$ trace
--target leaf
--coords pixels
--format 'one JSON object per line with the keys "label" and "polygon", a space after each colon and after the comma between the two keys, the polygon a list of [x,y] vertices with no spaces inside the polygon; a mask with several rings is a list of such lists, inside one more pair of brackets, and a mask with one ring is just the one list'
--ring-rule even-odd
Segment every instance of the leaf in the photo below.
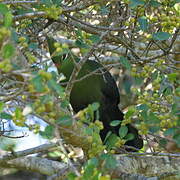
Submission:
{"label": "leaf", "polygon": [[102,6],[100,10],[100,12],[102,15],[106,15],[109,14],[110,11],[108,7],[104,6]]}
{"label": "leaf", "polygon": [[110,169],[112,169],[116,168],[117,162],[115,158],[112,154],[102,154],[100,157],[101,160],[105,161],[105,168]]}
{"label": "leaf", "polygon": [[40,0],[40,2],[48,7],[52,5],[53,5],[52,1],[50,0]]}
{"label": "leaf", "polygon": [[172,128],[167,129],[164,133],[165,136],[170,136],[168,135],[173,136],[174,135],[177,129],[177,128],[174,127]]}
{"label": "leaf", "polygon": [[156,71],[152,73],[152,80],[153,80],[157,79],[158,75],[158,71]]}
{"label": "leaf", "polygon": [[160,121],[158,117],[152,112],[150,112],[148,118],[148,123],[153,124],[151,123],[156,124],[160,123]]}
{"label": "leaf", "polygon": [[79,27],[76,31],[75,29],[76,36],[77,34],[78,39],[83,39],[83,37],[82,32],[80,28]]}
{"label": "leaf", "polygon": [[70,180],[75,180],[77,176],[75,173],[71,172],[67,174],[67,179]]}
{"label": "leaf", "polygon": [[4,59],[8,59],[14,55],[15,49],[12,44],[9,43],[3,46],[2,54],[4,55],[2,55]]}
{"label": "leaf", "polygon": [[111,148],[115,146],[115,145],[118,141],[119,137],[111,132],[108,132],[108,135],[106,136],[105,143],[108,149],[113,149]]}
{"label": "leaf", "polygon": [[93,158],[89,160],[88,161],[84,169],[83,179],[89,179],[89,177],[91,177],[94,171],[94,168],[98,166],[99,162],[97,158]]}
{"label": "leaf", "polygon": [[20,119],[22,116],[22,110],[18,107],[17,107],[14,112],[15,114],[16,119]]}
{"label": "leaf", "polygon": [[169,81],[174,82],[178,76],[178,74],[176,73],[172,73],[167,75],[169,80]]}
{"label": "leaf", "polygon": [[125,137],[124,139],[127,141],[133,140],[134,138],[134,134],[130,133],[128,133]]}
{"label": "leaf", "polygon": [[148,21],[146,17],[145,16],[141,16],[143,17],[138,18],[138,20],[140,27],[141,30],[146,31],[148,30]]}
{"label": "leaf", "polygon": [[92,35],[88,38],[94,43],[97,43],[100,39],[101,38],[97,35]]}
{"label": "leaf", "polygon": [[4,103],[2,102],[0,102],[0,112],[2,112],[4,108]]}
{"label": "leaf", "polygon": [[134,81],[135,85],[141,85],[143,83],[144,79],[140,77],[134,77]]}
{"label": "leaf", "polygon": [[148,111],[149,107],[145,104],[140,104],[142,105],[137,106],[137,110],[139,110]]}
{"label": "leaf", "polygon": [[176,142],[179,148],[180,148],[180,133],[179,133],[175,135],[174,134],[173,138]]}
{"label": "leaf", "polygon": [[145,120],[147,120],[148,116],[147,111],[146,110],[142,110],[144,111],[140,112],[141,117]]}
{"label": "leaf", "polygon": [[12,120],[10,119],[12,119],[12,115],[9,114],[5,112],[1,112],[0,115],[0,119]]}
{"label": "leaf", "polygon": [[34,50],[38,48],[38,44],[36,43],[31,43],[28,45],[29,49]]}
{"label": "leaf", "polygon": [[89,161],[88,159],[87,165],[94,165],[92,166],[97,167],[99,164],[99,160],[95,157],[91,158]]}
{"label": "leaf", "polygon": [[52,0],[53,4],[60,5],[61,5],[62,0]]}
{"label": "leaf", "polygon": [[64,126],[71,126],[73,122],[72,118],[71,117],[71,116],[66,115],[62,117],[60,117],[60,118],[56,120],[57,124]]}
{"label": "leaf", "polygon": [[63,87],[58,84],[57,83],[55,80],[52,79],[47,82],[49,88],[50,88],[55,91],[62,97],[64,94],[64,89],[62,88]]}
{"label": "leaf", "polygon": [[44,131],[40,131],[40,135],[45,138],[48,139],[52,139],[54,134],[54,127],[50,125],[46,126],[46,127]]}
{"label": "leaf", "polygon": [[136,110],[132,107],[130,107],[126,113],[125,116],[127,119],[131,117],[132,117],[132,116],[135,112]]}
{"label": "leaf", "polygon": [[48,93],[48,95],[44,95],[40,97],[41,103],[45,104],[51,101],[53,101],[52,95],[51,97]]}
{"label": "leaf", "polygon": [[89,49],[89,46],[81,39],[77,39],[75,42],[75,44],[77,47],[82,48]]}
{"label": "leaf", "polygon": [[160,40],[158,41],[168,40],[171,36],[172,35],[166,32],[156,32],[158,33],[153,33],[153,36],[152,36],[154,40]]}
{"label": "leaf", "polygon": [[11,36],[13,41],[18,42],[19,41],[17,33],[13,28],[11,31]]}
{"label": "leaf", "polygon": [[112,122],[111,120],[110,126],[114,126],[112,127],[117,126],[122,122],[119,120],[113,120]]}
{"label": "leaf", "polygon": [[120,62],[126,69],[130,70],[131,69],[131,65],[127,58],[126,58],[122,56],[120,58]]}
{"label": "leaf", "polygon": [[99,109],[100,105],[98,102],[94,102],[96,103],[91,104],[92,111],[97,111]]}
{"label": "leaf", "polygon": [[5,27],[10,27],[12,23],[13,17],[11,13],[12,12],[7,12],[4,17],[4,23]]}
{"label": "leaf", "polygon": [[140,5],[144,5],[146,3],[142,0],[130,0],[130,7],[133,8],[134,8]]}
{"label": "leaf", "polygon": [[125,78],[127,79],[124,79],[123,83],[123,87],[126,93],[129,94],[131,93],[131,87],[133,82],[128,79],[130,78]]}
{"label": "leaf", "polygon": [[9,12],[9,11],[6,5],[5,4],[1,4],[0,2],[0,14],[3,14],[4,15]]}
{"label": "leaf", "polygon": [[128,132],[128,128],[125,126],[121,126],[119,129],[119,135],[121,139],[125,137],[126,136]]}
{"label": "leaf", "polygon": [[172,106],[171,113],[174,114],[178,114],[179,112],[179,105],[176,103],[175,102]]}
{"label": "leaf", "polygon": [[161,6],[161,3],[157,2],[159,1],[151,0],[149,3],[150,5],[154,7],[158,7]]}
{"label": "leaf", "polygon": [[159,131],[161,128],[158,126],[152,126],[154,127],[150,127],[149,130],[151,133],[155,133]]}
{"label": "leaf", "polygon": [[43,92],[44,88],[43,83],[42,84],[43,80],[42,77],[39,75],[38,75],[34,77],[31,82],[32,82],[32,83],[37,91],[38,92]]}

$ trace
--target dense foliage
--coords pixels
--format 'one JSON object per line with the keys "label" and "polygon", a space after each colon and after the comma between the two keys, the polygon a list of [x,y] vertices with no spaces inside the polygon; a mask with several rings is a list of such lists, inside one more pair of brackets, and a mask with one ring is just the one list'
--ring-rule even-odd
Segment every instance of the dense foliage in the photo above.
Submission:
{"label": "dense foliage", "polygon": [[[115,160],[112,156],[115,147],[119,147],[125,143],[124,138],[127,134],[127,129],[122,127],[120,131],[120,138],[112,139],[109,150],[102,143],[99,137],[99,131],[103,128],[101,122],[97,120],[93,124],[94,112],[98,111],[98,103],[94,103],[75,115],[69,104],[69,94],[76,76],[68,84],[65,89],[63,82],[64,76],[58,73],[49,55],[46,40],[46,36],[52,36],[59,42],[55,44],[56,50],[55,55],[60,55],[72,52],[85,61],[89,59],[100,61],[114,76],[120,89],[121,99],[120,107],[125,113],[123,124],[132,123],[137,127],[145,142],[145,147],[139,152],[172,152],[179,151],[180,147],[179,97],[180,93],[179,80],[179,59],[180,55],[179,48],[179,25],[180,5],[178,0],[121,0],[117,1],[97,0],[86,0],[82,1],[70,0],[11,1],[0,0],[0,133],[1,139],[12,138],[21,138],[14,133],[24,127],[50,140],[63,138],[64,142],[83,148],[89,159],[79,175],[75,172],[68,175],[68,179],[96,179],[106,180],[110,178],[110,174],[107,170],[112,170],[116,165]],[[47,123],[45,129],[41,129],[41,124],[37,117]],[[0,144],[4,149],[12,151],[14,147]],[[114,120],[111,125],[115,126],[119,124],[119,120]],[[62,133],[56,133],[59,129]],[[106,148],[107,153],[103,153]]]}

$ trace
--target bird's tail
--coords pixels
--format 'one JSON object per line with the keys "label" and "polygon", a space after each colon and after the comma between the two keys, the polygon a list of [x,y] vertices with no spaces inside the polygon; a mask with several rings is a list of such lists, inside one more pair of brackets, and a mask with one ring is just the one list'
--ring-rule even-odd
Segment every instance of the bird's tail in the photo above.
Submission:
{"label": "bird's tail", "polygon": [[[119,136],[119,129],[121,126],[121,124],[120,124],[117,126],[111,126],[110,123],[115,120],[120,120],[122,122],[124,118],[124,114],[123,113],[118,107],[119,106],[116,106],[113,108],[108,107],[106,110],[102,110],[104,111],[99,113],[101,113],[100,116],[102,122],[104,122],[104,128],[100,133],[102,141],[104,141],[109,131],[110,131],[118,136]],[[125,144],[127,146],[129,146],[125,149],[128,151],[138,151],[136,149],[141,149],[143,146],[143,142],[142,137],[138,134],[138,130],[132,125],[130,124],[125,125],[127,126],[128,130],[128,134],[130,133],[134,135],[134,138],[132,140],[128,140]],[[130,147],[134,147],[134,149]]]}

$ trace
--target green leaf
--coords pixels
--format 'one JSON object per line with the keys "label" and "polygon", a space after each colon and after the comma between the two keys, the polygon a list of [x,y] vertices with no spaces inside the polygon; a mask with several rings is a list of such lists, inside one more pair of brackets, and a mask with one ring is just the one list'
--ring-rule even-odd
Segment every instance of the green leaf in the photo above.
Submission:
{"label": "green leaf", "polygon": [[5,27],[10,27],[12,25],[13,17],[11,13],[12,12],[7,12],[4,16],[4,23]]}
{"label": "green leaf", "polygon": [[82,48],[89,49],[89,46],[81,39],[77,39],[75,42],[75,44],[77,47]]}
{"label": "green leaf", "polygon": [[97,158],[93,158],[89,160],[88,161],[84,169],[83,179],[86,180],[84,179],[89,179],[90,176],[91,178],[94,171],[94,168],[98,166],[99,162]]}
{"label": "green leaf", "polygon": [[159,131],[161,128],[158,126],[152,126],[154,127],[150,127],[149,130],[151,133],[155,133]]}
{"label": "green leaf", "polygon": [[48,7],[52,5],[53,4],[51,0],[40,0],[40,2]]}
{"label": "green leaf", "polygon": [[173,136],[174,135],[177,129],[178,128],[173,128],[175,127],[167,129],[164,133],[165,136],[170,136],[168,135]]}
{"label": "green leaf", "polygon": [[169,81],[173,82],[177,79],[178,75],[177,73],[172,73],[167,75],[169,80]]}
{"label": "green leaf", "polygon": [[100,105],[98,102],[94,102],[96,103],[91,104],[92,111],[97,111],[99,109]]}
{"label": "green leaf", "polygon": [[49,156],[53,158],[54,156],[54,158],[61,157],[62,153],[63,152],[57,151],[51,151],[53,152],[49,152],[48,155]]}
{"label": "green leaf", "polygon": [[12,29],[11,34],[12,40],[16,42],[18,42],[19,41],[17,33],[14,29]]}
{"label": "green leaf", "polygon": [[52,0],[53,4],[60,5],[61,5],[62,0]]}
{"label": "green leaf", "polygon": [[144,5],[146,3],[142,0],[130,0],[130,7],[133,8],[134,8],[140,5]]}
{"label": "green leaf", "polygon": [[44,88],[42,81],[43,82],[42,76],[41,78],[41,75],[38,75],[34,77],[31,82],[32,82],[32,83],[37,91],[38,92],[43,92]]}
{"label": "green leaf", "polygon": [[119,137],[111,132],[107,132],[109,133],[107,134],[105,139],[105,143],[108,149],[112,149],[112,146],[113,148],[118,141]]}
{"label": "green leaf", "polygon": [[93,128],[87,127],[85,129],[84,127],[84,132],[86,135],[93,136],[94,131]]}
{"label": "green leaf", "polygon": [[76,35],[79,39],[83,39],[83,35],[81,29],[79,28],[76,30],[75,31]]}
{"label": "green leaf", "polygon": [[130,70],[131,69],[131,65],[127,58],[126,58],[122,56],[120,58],[120,62],[126,69]]}
{"label": "green leaf", "polygon": [[138,18],[139,26],[140,24],[140,29],[143,31],[147,31],[148,29],[148,21],[146,17],[145,16],[141,16],[143,17]]}
{"label": "green leaf", "polygon": [[132,117],[132,116],[135,112],[136,111],[134,107],[130,107],[126,113],[125,116],[127,119],[131,117]]}
{"label": "green leaf", "polygon": [[127,94],[131,94],[131,87],[133,83],[131,80],[130,82],[128,77],[127,79],[124,79],[123,83],[123,87],[126,93]]}
{"label": "green leaf", "polygon": [[64,88],[63,90],[62,86],[61,86],[54,80],[52,79],[47,82],[49,88],[50,88],[58,93],[61,97],[64,96]]}
{"label": "green leaf", "polygon": [[0,13],[4,15],[9,12],[9,11],[6,5],[5,4],[1,4],[0,2]]}
{"label": "green leaf", "polygon": [[118,120],[113,120],[112,122],[111,120],[110,126],[114,126],[112,127],[117,126],[122,122]]}
{"label": "green leaf", "polygon": [[176,142],[179,148],[180,148],[180,133],[179,133],[175,135],[174,134],[173,138]]}
{"label": "green leaf", "polygon": [[178,114],[179,112],[179,105],[176,103],[175,102],[172,106],[171,113],[174,114]]}
{"label": "green leaf", "polygon": [[115,158],[112,154],[102,154],[100,157],[101,160],[105,161],[105,165],[104,163],[106,169],[112,169],[116,168],[117,164],[117,162]]}
{"label": "green leaf", "polygon": [[154,123],[152,124],[156,124],[160,123],[160,121],[158,117],[152,112],[150,112],[148,117],[148,121],[147,122],[151,124]]}
{"label": "green leaf", "polygon": [[158,7],[161,6],[161,3],[157,2],[159,1],[151,0],[149,3],[150,5],[154,7]]}
{"label": "green leaf", "polygon": [[51,101],[53,101],[53,100],[52,96],[48,95],[45,95],[40,97],[41,103],[45,104]]}
{"label": "green leaf", "polygon": [[119,129],[119,135],[121,139],[125,137],[126,136],[128,132],[128,128],[125,126],[121,126]]}
{"label": "green leaf", "polygon": [[46,127],[44,131],[40,131],[40,135],[45,138],[48,139],[52,139],[54,134],[54,127],[50,125],[46,126]]}
{"label": "green leaf", "polygon": [[64,126],[71,126],[73,122],[72,118],[71,117],[71,116],[66,115],[62,117],[60,117],[60,118],[56,120],[57,124]]}
{"label": "green leaf", "polygon": [[12,44],[9,43],[3,46],[2,54],[4,55],[2,55],[4,59],[8,59],[12,57],[14,55],[15,49]]}
{"label": "green leaf", "polygon": [[2,102],[0,102],[0,112],[2,112],[4,108],[4,103]]}
{"label": "green leaf", "polygon": [[77,175],[75,173],[71,172],[69,174],[68,172],[67,179],[70,180],[76,180]]}
{"label": "green leaf", "polygon": [[152,80],[153,80],[157,79],[158,75],[158,71],[156,71],[152,73]]}
{"label": "green leaf", "polygon": [[139,110],[148,111],[149,109],[149,108],[146,104],[142,104],[138,106],[137,105],[137,110]]}
{"label": "green leaf", "polygon": [[135,85],[139,85],[138,86],[142,84],[144,80],[143,78],[139,77],[134,77],[134,81]]}
{"label": "green leaf", "polygon": [[0,115],[0,119],[12,120],[10,119],[12,119],[12,115],[9,114],[5,112],[1,112]]}
{"label": "green leaf", "polygon": [[127,141],[133,140],[134,138],[134,134],[130,133],[128,133],[125,137],[124,139]]}
{"label": "green leaf", "polygon": [[106,15],[109,14],[110,11],[108,7],[104,6],[102,6],[100,10],[100,12],[102,15]]}
{"label": "green leaf", "polygon": [[146,110],[142,110],[144,111],[140,112],[141,117],[145,120],[147,120],[148,116],[147,111]]}
{"label": "green leaf", "polygon": [[15,114],[16,119],[20,119],[22,116],[22,110],[18,107],[17,107],[14,112]]}
{"label": "green leaf", "polygon": [[95,167],[97,167],[99,164],[99,160],[95,157],[91,158],[93,159],[88,160],[87,164],[88,166],[91,165]]}
{"label": "green leaf", "polygon": [[165,147],[166,146],[168,141],[165,139],[161,139],[159,140],[159,144],[161,147]]}
{"label": "green leaf", "polygon": [[88,38],[94,43],[97,43],[100,39],[101,38],[97,35],[92,35]]}
{"label": "green leaf", "polygon": [[153,39],[156,40],[163,41],[164,40],[168,40],[171,36],[172,35],[166,32],[158,32],[153,34]]}
{"label": "green leaf", "polygon": [[30,49],[34,50],[38,48],[38,44],[36,43],[31,43],[28,45],[29,49]]}

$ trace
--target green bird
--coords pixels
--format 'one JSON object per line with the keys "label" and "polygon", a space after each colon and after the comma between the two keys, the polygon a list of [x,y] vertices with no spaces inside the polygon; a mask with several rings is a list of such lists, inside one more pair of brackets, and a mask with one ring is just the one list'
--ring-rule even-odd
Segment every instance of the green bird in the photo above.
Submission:
{"label": "green bird", "polygon": [[[122,122],[124,115],[120,110],[118,106],[120,102],[120,96],[118,88],[114,79],[112,76],[99,62],[91,60],[87,60],[83,65],[77,77],[79,79],[85,76],[88,76],[82,80],[74,82],[72,89],[70,93],[70,103],[73,109],[76,113],[85,108],[90,104],[97,102],[100,104],[99,111],[99,119],[103,124],[104,128],[100,132],[100,136],[103,142],[104,142],[109,131],[110,131],[119,137],[119,132],[120,124],[117,126],[111,126],[110,123],[114,120],[118,120]],[[74,61],[78,62],[79,58],[71,53],[67,54],[54,56],[52,58],[53,63],[57,66],[58,73],[63,73],[66,78],[65,81],[68,82],[71,76],[74,66]],[[143,142],[142,138],[138,134],[138,130],[130,124],[126,125],[128,129],[128,133],[134,134],[134,138],[126,142],[125,145],[131,146],[140,150],[143,146]],[[47,37],[47,40],[50,54],[52,55],[55,53],[56,49],[54,46],[55,41],[52,37]],[[127,148],[126,150],[131,151],[135,151],[132,149]]]}

